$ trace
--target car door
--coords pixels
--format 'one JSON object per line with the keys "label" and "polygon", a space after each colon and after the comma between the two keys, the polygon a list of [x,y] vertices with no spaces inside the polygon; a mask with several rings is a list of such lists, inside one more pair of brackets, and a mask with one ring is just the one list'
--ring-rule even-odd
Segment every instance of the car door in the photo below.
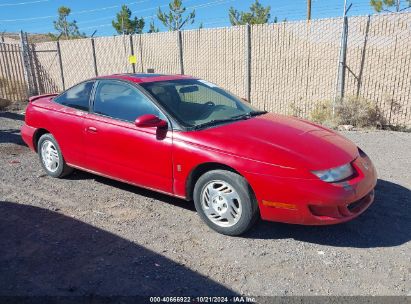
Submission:
{"label": "car door", "polygon": [[56,139],[67,163],[77,166],[84,166],[84,137],[83,139],[84,127],[83,125],[85,116],[88,112],[91,93],[93,89],[94,81],[87,81],[74,86],[53,99],[55,103],[53,110],[47,117],[50,131]]}
{"label": "car door", "polygon": [[84,136],[85,140],[87,164],[88,168],[102,174],[136,184],[141,186],[158,190],[165,192],[172,193],[172,131],[167,129],[159,129],[155,127],[138,128],[134,123],[136,118],[146,114],[153,114],[165,120],[167,119],[148,97],[135,86],[127,82],[116,80],[98,80],[94,94],[92,110],[87,116],[85,120]]}

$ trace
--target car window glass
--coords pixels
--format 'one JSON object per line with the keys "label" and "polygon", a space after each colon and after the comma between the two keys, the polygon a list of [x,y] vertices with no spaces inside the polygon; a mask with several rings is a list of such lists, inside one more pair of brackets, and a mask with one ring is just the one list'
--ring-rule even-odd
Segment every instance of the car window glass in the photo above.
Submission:
{"label": "car window glass", "polygon": [[222,105],[237,108],[237,107],[234,101],[221,94],[218,92],[211,90],[205,86],[200,84],[196,85],[182,85],[176,86],[177,91],[182,102],[191,103],[204,104],[208,102],[212,102],[217,105]]}
{"label": "car window glass", "polygon": [[89,101],[93,86],[94,82],[84,82],[77,85],[69,89],[65,92],[54,99],[54,101],[60,104],[84,111],[89,111]]}
{"label": "car window glass", "polygon": [[141,92],[139,90],[128,84],[115,81],[100,81],[97,87],[94,99],[94,107],[93,109],[95,113],[126,121],[134,122],[136,118],[146,114],[153,114],[165,120],[164,116],[152,102]]}
{"label": "car window glass", "polygon": [[190,127],[202,124],[216,120],[222,120],[227,119],[255,111],[250,105],[244,103],[240,100],[226,91],[213,84],[203,80],[195,79],[181,79],[174,80],[139,84],[157,99],[160,104],[175,118],[182,124]]}

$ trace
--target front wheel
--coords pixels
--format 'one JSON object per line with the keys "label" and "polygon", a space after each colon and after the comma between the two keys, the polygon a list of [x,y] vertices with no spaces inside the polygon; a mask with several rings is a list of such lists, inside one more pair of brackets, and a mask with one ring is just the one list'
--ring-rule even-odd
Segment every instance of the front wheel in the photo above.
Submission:
{"label": "front wheel", "polygon": [[222,234],[234,236],[240,235],[250,229],[258,217],[258,206],[253,194],[246,180],[240,175],[230,171],[222,170],[214,170],[206,173],[199,178],[194,188],[194,201],[196,209],[200,216],[210,228]]}
{"label": "front wheel", "polygon": [[45,171],[49,175],[53,177],[60,178],[65,176],[71,173],[73,169],[67,165],[64,159],[58,144],[54,137],[50,134],[45,134],[40,137],[38,142],[37,149],[42,166]]}

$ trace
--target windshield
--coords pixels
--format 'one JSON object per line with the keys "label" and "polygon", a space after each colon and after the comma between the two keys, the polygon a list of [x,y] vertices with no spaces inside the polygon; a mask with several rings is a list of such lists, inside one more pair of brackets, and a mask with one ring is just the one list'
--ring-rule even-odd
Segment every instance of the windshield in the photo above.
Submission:
{"label": "windshield", "polygon": [[169,80],[168,81],[145,83],[141,84],[161,105],[185,127],[194,128],[198,128],[215,125],[237,120],[250,118],[252,116],[261,114],[266,112],[256,110],[250,105],[243,102],[238,98],[213,84],[203,80],[191,79]]}

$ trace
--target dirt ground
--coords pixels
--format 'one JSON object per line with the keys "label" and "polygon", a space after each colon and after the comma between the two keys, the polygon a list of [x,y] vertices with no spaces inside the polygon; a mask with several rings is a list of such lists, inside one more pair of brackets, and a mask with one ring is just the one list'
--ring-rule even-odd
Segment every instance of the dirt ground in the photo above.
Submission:
{"label": "dirt ground", "polygon": [[65,179],[54,179],[45,175],[39,164],[38,157],[23,144],[19,134],[24,117],[16,112],[0,112],[0,295],[217,295],[246,294],[255,296],[268,295],[411,295],[411,133],[400,133],[384,131],[352,132],[344,133],[372,157],[379,174],[375,202],[367,212],[354,221],[341,225],[325,227],[308,227],[276,223],[260,222],[248,233],[242,237],[227,237],[211,231],[198,217],[191,203],[79,171]]}

